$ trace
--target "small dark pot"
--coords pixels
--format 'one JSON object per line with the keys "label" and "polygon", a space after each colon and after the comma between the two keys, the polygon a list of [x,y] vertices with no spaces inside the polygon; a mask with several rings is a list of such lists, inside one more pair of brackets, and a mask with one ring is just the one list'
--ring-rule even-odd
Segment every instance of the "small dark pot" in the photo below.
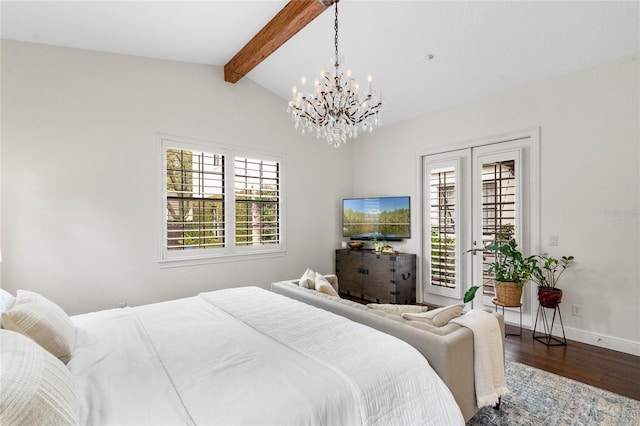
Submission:
{"label": "small dark pot", "polygon": [[561,303],[563,292],[561,289],[554,289],[538,287],[538,298],[541,305],[546,308],[554,308]]}

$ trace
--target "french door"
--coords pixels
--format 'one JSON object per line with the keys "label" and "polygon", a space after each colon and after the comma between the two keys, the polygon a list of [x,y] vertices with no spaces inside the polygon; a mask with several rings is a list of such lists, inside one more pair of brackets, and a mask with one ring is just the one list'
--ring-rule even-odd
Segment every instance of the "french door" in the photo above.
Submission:
{"label": "french door", "polygon": [[452,151],[422,156],[423,223],[422,266],[422,284],[423,300],[441,304],[447,303],[444,298],[460,300],[467,289],[473,285],[481,285],[483,290],[476,295],[476,300],[490,305],[494,294],[494,277],[484,271],[493,259],[493,252],[481,249],[494,242],[502,243],[514,239],[525,254],[530,253],[533,246],[537,247],[537,212],[538,187],[537,183],[538,143],[537,130],[510,136],[504,136]]}

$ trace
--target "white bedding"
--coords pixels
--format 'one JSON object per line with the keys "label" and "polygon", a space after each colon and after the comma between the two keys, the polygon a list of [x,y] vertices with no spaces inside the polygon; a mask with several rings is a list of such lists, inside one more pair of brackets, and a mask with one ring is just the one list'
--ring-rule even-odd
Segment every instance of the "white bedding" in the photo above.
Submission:
{"label": "white bedding", "polygon": [[206,293],[194,297],[133,308],[109,310],[71,317],[77,331],[73,356],[68,366],[76,381],[80,397],[80,424],[200,424],[241,425],[372,424],[430,424],[439,425],[464,424],[463,418],[450,392],[421,355],[411,346],[393,337],[327,312],[256,287],[247,287]]}

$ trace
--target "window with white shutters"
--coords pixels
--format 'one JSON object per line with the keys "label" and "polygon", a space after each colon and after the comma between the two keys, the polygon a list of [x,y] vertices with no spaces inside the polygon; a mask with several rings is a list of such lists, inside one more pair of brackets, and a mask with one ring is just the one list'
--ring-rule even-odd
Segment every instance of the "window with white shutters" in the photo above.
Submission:
{"label": "window with white shutters", "polygon": [[173,139],[162,139],[163,189],[163,231],[161,261],[220,257],[250,253],[283,251],[282,232],[282,158],[271,155],[241,152],[221,146],[210,146]]}

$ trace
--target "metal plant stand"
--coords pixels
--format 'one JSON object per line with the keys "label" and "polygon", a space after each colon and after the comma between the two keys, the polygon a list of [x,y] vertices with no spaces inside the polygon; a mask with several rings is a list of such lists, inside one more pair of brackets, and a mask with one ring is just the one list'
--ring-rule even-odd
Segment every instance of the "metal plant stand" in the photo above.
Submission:
{"label": "metal plant stand", "polygon": [[[560,309],[558,304],[551,308],[546,308],[540,304],[539,305],[533,331],[533,339],[537,340],[548,346],[566,346],[567,342],[565,333]],[[562,340],[552,335],[552,332],[556,317],[556,312],[559,318],[562,332]],[[551,324],[549,324],[549,317],[547,316],[546,309],[553,309],[553,315],[551,319]],[[537,327],[539,318],[542,325],[542,331],[537,333]]]}
{"label": "metal plant stand", "polygon": [[495,297],[492,301],[492,302],[495,306],[495,310],[497,313],[498,309],[498,305],[502,307],[502,313],[504,318],[505,312],[505,308],[517,308],[519,309],[520,319],[519,328],[519,332],[518,334],[512,333],[507,333],[506,330],[506,326],[505,329],[505,336],[521,336],[522,334],[522,304],[520,303],[516,305],[504,305],[506,304],[499,302]]}

